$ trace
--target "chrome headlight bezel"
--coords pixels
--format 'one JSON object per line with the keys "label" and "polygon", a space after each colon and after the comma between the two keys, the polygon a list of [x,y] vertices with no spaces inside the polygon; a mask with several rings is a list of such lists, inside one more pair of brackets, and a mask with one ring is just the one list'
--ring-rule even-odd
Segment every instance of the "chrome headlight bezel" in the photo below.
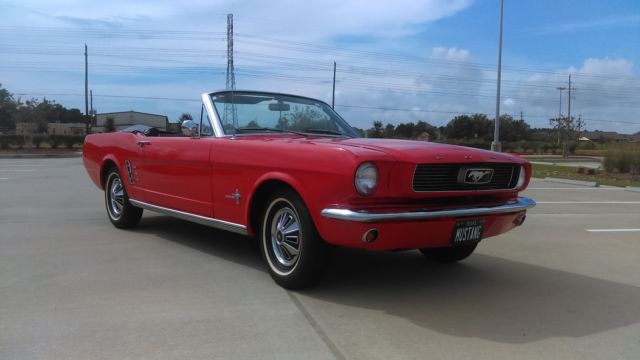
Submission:
{"label": "chrome headlight bezel", "polygon": [[520,190],[523,188],[526,181],[526,171],[525,167],[521,165],[519,170],[519,174],[518,179],[516,184],[515,189]]}
{"label": "chrome headlight bezel", "polygon": [[374,193],[377,187],[378,183],[378,170],[376,165],[372,162],[365,162],[360,164],[356,170],[354,177],[354,186],[358,194],[364,196],[368,196]]}

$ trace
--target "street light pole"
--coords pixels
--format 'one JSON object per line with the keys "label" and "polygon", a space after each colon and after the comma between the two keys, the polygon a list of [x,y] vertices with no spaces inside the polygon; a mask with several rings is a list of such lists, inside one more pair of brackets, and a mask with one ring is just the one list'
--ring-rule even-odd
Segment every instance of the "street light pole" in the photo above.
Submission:
{"label": "street light pole", "polygon": [[497,74],[497,84],[496,107],[496,112],[494,126],[494,140],[491,145],[491,151],[501,152],[501,145],[499,135],[500,106],[501,75],[502,49],[503,18],[503,6],[504,0],[500,0],[500,15],[499,38],[498,63]]}
{"label": "street light pole", "polygon": [[557,91],[558,89],[560,94],[559,101],[559,118],[563,117],[562,116],[561,112],[562,106],[562,91],[566,90],[568,88],[564,87],[557,87]]}

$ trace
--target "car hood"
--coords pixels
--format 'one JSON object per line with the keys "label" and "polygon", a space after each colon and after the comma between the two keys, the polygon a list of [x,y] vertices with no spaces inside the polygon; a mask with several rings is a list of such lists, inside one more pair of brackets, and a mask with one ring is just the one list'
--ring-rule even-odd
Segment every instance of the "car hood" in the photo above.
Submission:
{"label": "car hood", "polygon": [[513,162],[522,163],[525,161],[519,157],[507,154],[484,150],[452,145],[409,140],[383,139],[359,138],[335,140],[335,139],[320,138],[312,140],[315,144],[341,147],[346,150],[361,148],[382,152],[400,161],[418,163],[437,161],[456,162]]}

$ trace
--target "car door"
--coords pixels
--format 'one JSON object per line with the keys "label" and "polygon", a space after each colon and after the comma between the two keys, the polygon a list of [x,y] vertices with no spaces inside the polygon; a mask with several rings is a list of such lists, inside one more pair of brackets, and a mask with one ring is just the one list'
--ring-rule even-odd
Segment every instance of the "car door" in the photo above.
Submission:
{"label": "car door", "polygon": [[199,132],[193,136],[187,136],[180,134],[173,136],[152,136],[138,142],[139,146],[140,159],[137,171],[139,175],[139,185],[143,192],[143,201],[151,204],[207,217],[213,217],[212,194],[212,169],[210,156],[213,139],[206,131],[202,137]]}

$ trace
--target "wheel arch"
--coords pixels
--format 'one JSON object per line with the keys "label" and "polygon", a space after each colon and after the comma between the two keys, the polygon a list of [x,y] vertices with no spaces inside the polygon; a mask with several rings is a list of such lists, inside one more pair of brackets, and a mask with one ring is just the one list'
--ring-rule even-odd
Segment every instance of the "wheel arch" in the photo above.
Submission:
{"label": "wheel arch", "polygon": [[117,164],[116,160],[109,157],[103,160],[102,163],[100,170],[100,185],[103,190],[105,189],[106,184],[106,180],[108,173],[111,168],[115,168],[116,170],[121,171],[120,170]]}
{"label": "wheel arch", "polygon": [[250,197],[246,217],[247,215],[247,221],[249,234],[254,235],[259,227],[261,216],[268,204],[266,202],[269,196],[275,191],[282,189],[288,189],[294,191],[300,198],[308,209],[308,205],[298,183],[289,179],[278,176],[271,176],[263,178],[259,181]]}

